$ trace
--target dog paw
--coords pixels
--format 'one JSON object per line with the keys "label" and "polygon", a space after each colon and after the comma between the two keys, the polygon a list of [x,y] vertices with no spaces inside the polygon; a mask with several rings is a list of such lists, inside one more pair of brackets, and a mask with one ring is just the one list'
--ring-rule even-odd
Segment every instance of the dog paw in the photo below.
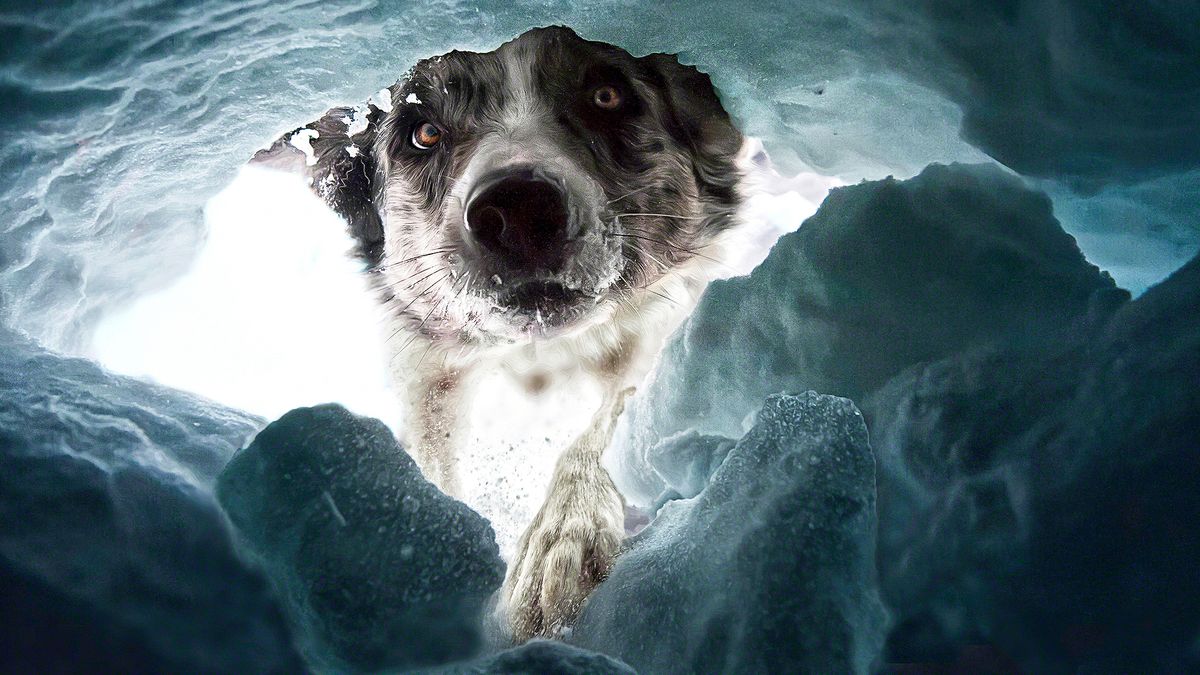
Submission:
{"label": "dog paw", "polygon": [[553,637],[572,623],[589,594],[607,575],[623,540],[623,507],[619,494],[612,488],[602,495],[590,494],[585,502],[573,498],[557,506],[545,505],[519,543],[518,553],[504,587],[504,598],[512,639],[518,644],[534,637]]}
{"label": "dog paw", "polygon": [[519,643],[534,637],[553,637],[573,621],[591,591],[606,577],[624,538],[624,501],[610,477],[600,464],[600,458],[612,437],[614,427],[632,388],[609,394],[594,417],[591,425],[559,459],[547,499],[519,542],[517,553],[503,587],[502,604],[506,609],[512,640]]}

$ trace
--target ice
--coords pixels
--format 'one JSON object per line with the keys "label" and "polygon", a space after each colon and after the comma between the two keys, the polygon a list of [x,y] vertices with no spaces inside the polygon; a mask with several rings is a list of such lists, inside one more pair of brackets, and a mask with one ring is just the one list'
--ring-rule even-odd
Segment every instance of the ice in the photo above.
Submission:
{"label": "ice", "polygon": [[7,672],[67,672],[81,669],[114,672],[297,672],[304,666],[291,646],[291,635],[262,575],[244,564],[207,486],[230,455],[261,424],[260,420],[186,394],[107,374],[92,363],[48,352],[0,327],[0,589],[0,622],[4,627],[0,660]]}
{"label": "ice", "polygon": [[557,675],[634,675],[634,670],[613,658],[580,649],[557,641],[534,640],[523,645],[471,662],[426,671],[431,675],[518,675],[537,673],[553,673]]}
{"label": "ice", "polygon": [[651,504],[666,486],[649,466],[644,453],[665,437],[687,429],[739,438],[744,420],[771,392],[813,390],[857,399],[909,366],[1000,338],[1030,341],[1086,312],[1093,293],[1118,292],[1110,278],[1088,263],[1053,217],[1050,200],[1005,172],[992,166],[934,165],[910,181],[884,180],[835,189],[799,231],[782,237],[765,262],[749,276],[715,282],[665,349],[655,373],[629,405],[608,460],[625,495],[640,504]]}
{"label": "ice", "polygon": [[275,584],[301,637],[301,647],[310,661],[327,669],[369,671],[434,665],[474,655],[481,646],[483,605],[503,580],[504,569],[489,523],[464,505],[442,494],[426,480],[383,422],[354,416],[338,405],[293,410],[271,424],[229,462],[219,479],[217,493],[233,524]]}
{"label": "ice", "polygon": [[980,348],[906,371],[864,401],[879,462],[880,564],[883,586],[897,624],[889,643],[889,661],[975,663],[983,652],[1001,669],[1034,672],[1194,672],[1200,664],[1195,641],[1200,621],[1200,580],[1193,571],[1200,552],[1197,444],[1200,427],[1200,326],[1200,262],[1200,257],[1131,304],[1112,297],[1086,321],[1060,327],[1048,347],[1032,351],[1008,345]]}
{"label": "ice", "polygon": [[[928,0],[893,6],[862,0],[738,8],[713,0],[639,9],[634,22],[625,3],[452,1],[403,8],[369,1],[335,8],[313,3],[279,12],[267,5],[225,0],[195,7],[159,0],[117,3],[102,12],[77,1],[35,4],[3,15],[6,110],[0,164],[7,180],[0,183],[0,312],[7,321],[53,347],[87,354],[92,330],[107,312],[182,275],[204,242],[200,209],[259,146],[334,107],[365,101],[390,109],[389,85],[419,59],[454,49],[490,49],[532,26],[565,22],[589,38],[611,41],[637,53],[676,52],[710,74],[744,132],[760,138],[787,175],[806,170],[844,179],[911,177],[930,162],[983,161],[989,156],[1022,173],[1043,178],[1056,203],[1074,202],[1100,216],[1064,220],[1093,260],[1114,271],[1120,284],[1138,292],[1195,254],[1200,238],[1194,217],[1200,197],[1194,175],[1200,156],[1200,43],[1195,2],[1172,0],[1121,10],[1086,0],[1005,3]],[[1154,189],[1163,180],[1179,189]],[[1117,246],[1114,227],[1127,238]]]}
{"label": "ice", "polygon": [[[239,488],[232,516],[267,572],[247,562],[210,491],[213,478],[265,420],[181,392],[119,376],[37,345],[83,355],[167,355],[153,375],[264,415],[329,398],[392,421],[350,293],[295,285],[279,268],[310,259],[242,202],[214,201],[257,147],[339,105],[393,106],[388,86],[418,59],[455,48],[488,50],[531,26],[562,22],[640,54],[666,50],[710,73],[741,129],[760,139],[790,181],[787,201],[750,194],[747,211],[777,225],[730,265],[752,267],[767,240],[810,212],[831,180],[846,183],[750,277],[716,284],[631,406],[612,458],[631,500],[660,507],[657,520],[635,539],[568,637],[646,670],[862,670],[872,666],[885,630],[871,566],[870,450],[850,403],[817,395],[766,397],[811,389],[852,399],[863,409],[877,458],[879,586],[893,620],[879,667],[1042,672],[1200,672],[1197,466],[1200,243],[1200,7],[1188,0],[1121,6],[1088,1],[879,3],[866,0],[731,8],[718,0],[639,6],[632,22],[629,3],[493,2],[311,4],[123,2],[106,4],[18,2],[1,13],[4,110],[0,134],[0,626],[4,671],[286,672],[420,661],[456,672],[629,672],[614,660],[543,642],[446,666],[480,647],[475,619],[501,568],[482,519],[423,484],[382,426],[322,407],[336,422],[285,440],[266,434],[230,471],[293,457],[296,465]],[[257,248],[230,241],[203,213],[222,205],[243,215],[241,235],[267,237]],[[444,602],[443,630],[423,625],[390,642],[382,632]],[[369,510],[379,494],[422,496],[382,515]],[[243,282],[238,314],[202,314],[232,304],[221,281]],[[368,440],[362,460],[337,453],[333,438]],[[518,522],[527,508],[490,495],[495,512]],[[299,225],[288,233],[331,252],[335,245]],[[221,346],[244,350],[246,379],[229,377],[235,357]],[[278,318],[296,301],[310,304],[299,320]],[[157,303],[154,322],[122,321]],[[255,353],[289,354],[266,370]],[[447,550],[470,571],[446,569]],[[276,431],[317,412],[287,416]],[[927,164],[989,163],[988,169]]]}
{"label": "ice", "polygon": [[773,396],[766,401],[750,431],[733,447],[702,491],[692,499],[667,502],[650,526],[629,543],[607,579],[591,597],[567,641],[623,659],[641,673],[732,672],[869,672],[883,643],[886,616],[879,594],[874,565],[876,524],[874,463],[862,416],[850,401],[811,392],[797,396]]}

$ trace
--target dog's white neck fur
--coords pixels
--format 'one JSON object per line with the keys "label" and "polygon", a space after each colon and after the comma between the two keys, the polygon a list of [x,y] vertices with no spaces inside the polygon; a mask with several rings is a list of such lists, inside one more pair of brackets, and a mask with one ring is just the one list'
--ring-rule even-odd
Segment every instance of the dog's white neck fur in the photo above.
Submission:
{"label": "dog's white neck fur", "polygon": [[[461,372],[468,391],[455,439],[458,473],[457,496],[492,520],[503,555],[511,556],[522,528],[532,519],[545,495],[559,451],[588,426],[607,386],[602,384],[580,364],[596,358],[630,334],[640,336],[637,348],[619,386],[638,386],[652,368],[664,341],[687,318],[710,280],[748,273],[765,255],[780,231],[771,231],[761,218],[749,218],[739,211],[736,224],[696,255],[647,287],[632,302],[614,306],[612,313],[595,318],[582,328],[561,336],[482,348],[447,347],[436,344],[410,344],[410,338],[391,340],[391,367],[397,391],[407,392],[410,411],[419,393],[411,387],[449,369]],[[738,159],[742,194],[759,193],[766,172],[752,161],[761,151],[761,144],[753,138],[745,142]],[[386,334],[407,334],[411,326],[400,318],[392,317]],[[762,251],[747,251],[747,244],[755,242]]]}

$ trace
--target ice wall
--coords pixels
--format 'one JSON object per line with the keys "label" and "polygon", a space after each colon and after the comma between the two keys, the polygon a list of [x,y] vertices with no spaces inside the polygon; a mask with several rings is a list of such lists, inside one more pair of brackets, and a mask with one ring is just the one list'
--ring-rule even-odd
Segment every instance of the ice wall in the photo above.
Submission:
{"label": "ice wall", "polygon": [[[665,352],[652,382],[630,402],[616,457],[622,489],[662,508],[660,518],[673,522],[675,499],[688,498],[682,512],[708,501],[736,451],[716,434],[735,436],[757,424],[754,399],[765,391],[801,391],[813,387],[854,397],[866,418],[877,466],[880,580],[893,623],[882,662],[1030,672],[1188,672],[1198,664],[1194,641],[1200,622],[1200,592],[1190,568],[1200,552],[1197,445],[1200,422],[1200,324],[1200,257],[1134,301],[1084,258],[1050,216],[1048,200],[993,167],[933,166],[912,180],[866,183],[836,190],[800,231],[784,238],[752,276],[716,283]],[[655,569],[684,570],[683,579],[712,578],[691,569],[686,541],[704,538],[697,531],[669,545]],[[632,639],[611,648],[635,665],[648,662],[645,644]],[[597,591],[597,603],[622,586]]]}
{"label": "ice wall", "polygon": [[[764,403],[751,430],[731,448],[710,476],[697,477],[704,488],[690,499],[668,502],[647,529],[627,544],[607,580],[593,593],[568,641],[618,657],[644,673],[749,672],[868,673],[878,659],[886,629],[886,612],[881,601],[874,568],[876,519],[874,461],[862,415],[849,400],[809,392],[795,396],[773,396]],[[701,455],[697,469],[702,474],[712,465]]]}
{"label": "ice wall", "polygon": [[771,392],[815,390],[858,400],[909,366],[996,340],[1035,343],[1051,330],[1088,312],[1093,294],[1124,295],[1108,276],[1087,262],[1053,217],[1050,200],[994,166],[932,166],[910,181],[885,180],[836,189],[799,231],[782,237],[766,261],[749,276],[715,282],[663,352],[657,370],[628,405],[610,459],[626,497],[650,504],[666,486],[646,459],[661,438],[690,429],[732,437],[741,436],[744,420]]}
{"label": "ice wall", "polygon": [[1195,640],[1200,622],[1200,583],[1193,571],[1200,549],[1200,498],[1192,487],[1199,480],[1200,360],[1200,257],[1133,302],[1096,307],[1089,320],[1063,325],[1048,348],[1034,351],[1003,345],[981,348],[907,370],[862,402],[879,462],[880,570],[884,592],[896,620],[886,660],[966,665],[982,653],[997,667],[1015,663],[1028,672],[1190,672],[1200,666]]}
{"label": "ice wall", "polygon": [[298,672],[304,667],[291,643],[290,632],[262,573],[245,565],[211,493],[211,482],[232,453],[253,434],[262,421],[187,394],[104,373],[94,363],[50,353],[0,328],[0,588],[1,658],[9,672],[76,671],[82,663],[92,670],[118,672]]}
{"label": "ice wall", "polygon": [[0,116],[0,309],[5,320],[52,346],[87,352],[97,318],[127,299],[166,284],[187,269],[203,239],[200,211],[255,148],[336,104],[359,101],[403,72],[418,58],[457,48],[489,49],[531,26],[567,22],[587,37],[612,41],[638,53],[670,51],[710,72],[745,132],[764,139],[773,156],[789,173],[803,167],[849,179],[913,175],[930,161],[978,161],[988,154],[1016,170],[1045,181],[1093,260],[1136,291],[1182,264],[1200,244],[1195,221],[1200,59],[1196,4],[1183,0],[1109,8],[1085,1],[875,3],[866,1],[761,4],[730,9],[716,0],[658,4],[539,2],[350,3],[296,2],[286,5],[228,0],[200,5],[154,0],[140,3],[11,3],[1,13],[4,115]]}

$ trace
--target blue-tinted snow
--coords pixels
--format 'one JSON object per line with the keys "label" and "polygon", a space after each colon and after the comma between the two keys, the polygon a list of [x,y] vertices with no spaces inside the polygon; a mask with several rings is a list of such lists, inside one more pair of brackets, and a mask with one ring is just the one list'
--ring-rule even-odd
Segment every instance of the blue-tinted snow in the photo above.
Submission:
{"label": "blue-tinted snow", "polygon": [[[1057,201],[1101,215],[1067,220],[1069,230],[1084,235],[1092,260],[1118,273],[1117,280],[1136,291],[1182,264],[1200,244],[1195,215],[1200,199],[1196,182],[1181,179],[1200,164],[1200,8],[1186,0],[1110,8],[1085,0],[958,3],[934,0],[902,5],[855,0],[730,7],[718,0],[663,4],[616,2],[295,2],[229,1],[198,4],[177,1],[40,3],[17,0],[0,9],[0,135],[0,309],[4,318],[50,346],[87,352],[91,327],[115,304],[180,277],[203,241],[200,210],[259,145],[336,105],[362,101],[403,73],[416,59],[456,48],[490,49],[531,26],[565,22],[590,38],[612,41],[638,53],[672,51],[709,72],[746,133],[763,138],[777,163],[791,172],[803,167],[848,178],[914,175],[929,161],[979,161],[988,154],[1018,171],[1053,182]],[[1154,187],[1164,180],[1175,187],[1165,193]]]}
{"label": "blue-tinted snow", "polygon": [[107,374],[91,362],[50,353],[0,327],[0,623],[5,626],[0,644],[4,670],[12,672],[73,672],[82,668],[99,672],[295,672],[302,667],[283,617],[262,574],[244,564],[208,486],[238,446],[251,436],[262,421],[189,395]]}
{"label": "blue-tinted snow", "polygon": [[[697,497],[664,505],[654,522],[629,543],[606,580],[593,594],[568,641],[618,657],[644,673],[868,673],[878,658],[885,634],[886,612],[881,601],[875,571],[875,467],[863,417],[849,400],[809,392],[796,396],[772,396],[762,407],[751,430],[733,447]],[[709,455],[701,452],[698,461],[707,468]]]}
{"label": "blue-tinted snow", "polygon": [[667,346],[653,375],[628,405],[609,459],[617,468],[616,480],[627,496],[647,505],[667,487],[648,454],[666,436],[691,429],[736,438],[743,432],[743,422],[771,392],[814,390],[857,400],[909,366],[999,339],[1036,342],[1048,331],[1089,312],[1094,296],[1124,295],[1107,275],[1088,263],[1052,216],[1050,200],[993,166],[934,166],[909,181],[884,180],[836,189],[799,231],[783,236],[764,263],[748,276],[715,282]]}
{"label": "blue-tinted snow", "polygon": [[428,483],[382,421],[356,417],[338,405],[295,409],[271,424],[231,460],[219,478],[217,496],[249,549],[264,564],[299,632],[306,655],[323,669],[363,671],[431,666],[475,656],[482,644],[482,618],[487,600],[503,581],[504,569],[491,527],[484,518]]}

